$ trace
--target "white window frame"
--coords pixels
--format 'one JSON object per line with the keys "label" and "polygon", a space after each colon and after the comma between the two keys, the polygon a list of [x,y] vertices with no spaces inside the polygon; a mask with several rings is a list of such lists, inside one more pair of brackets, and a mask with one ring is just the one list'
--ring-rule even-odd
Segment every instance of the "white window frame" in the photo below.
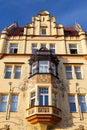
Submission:
{"label": "white window frame", "polygon": [[[75,64],[74,68],[75,74],[76,75],[76,79],[82,79],[82,67],[77,65],[77,67]],[[81,77],[81,78],[78,77],[76,73],[80,73]],[[78,67],[81,69],[79,70],[77,70],[77,72],[75,68]]]}
{"label": "white window frame", "polygon": [[[67,65],[66,68],[66,78],[69,79],[73,79],[73,71],[72,73],[73,70],[71,65]],[[67,73],[70,73],[71,77],[69,78],[67,75]],[[67,70],[67,67],[71,67],[71,70]]]}
{"label": "white window frame", "polygon": [[[39,61],[39,73],[49,73],[49,61]],[[40,62],[47,62],[47,64],[40,64]],[[44,68],[47,67],[47,70],[48,71],[44,72]],[[42,67],[42,72],[40,71],[40,67]]]}
{"label": "white window frame", "polygon": [[[9,53],[12,54],[17,54],[18,52],[18,44],[16,43],[10,43],[10,49]],[[13,46],[12,47],[12,45],[13,45]]]}
{"label": "white window frame", "polygon": [[[69,44],[70,55],[71,54],[78,54],[78,51],[77,44]],[[71,46],[73,47],[70,47]]]}

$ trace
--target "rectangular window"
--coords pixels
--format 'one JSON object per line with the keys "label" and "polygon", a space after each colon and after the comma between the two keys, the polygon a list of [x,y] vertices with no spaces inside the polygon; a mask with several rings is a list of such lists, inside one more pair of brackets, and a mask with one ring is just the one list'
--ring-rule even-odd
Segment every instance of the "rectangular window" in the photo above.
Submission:
{"label": "rectangular window", "polygon": [[37,50],[37,44],[32,44],[32,53],[35,54]]}
{"label": "rectangular window", "polygon": [[41,33],[42,35],[46,35],[46,29],[41,29]]}
{"label": "rectangular window", "polygon": [[6,66],[5,73],[5,78],[11,78],[12,68],[12,66]]}
{"label": "rectangular window", "polygon": [[6,110],[7,103],[8,95],[1,95],[0,100],[0,112],[5,112]]}
{"label": "rectangular window", "polygon": [[69,47],[70,50],[70,54],[77,54],[77,45],[73,44],[70,44]]}
{"label": "rectangular window", "polygon": [[32,75],[36,73],[37,73],[37,63],[33,63],[32,66]]}
{"label": "rectangular window", "polygon": [[49,73],[49,62],[47,61],[39,61],[39,73]]}
{"label": "rectangular window", "polygon": [[35,92],[32,92],[31,95],[31,106],[30,104],[31,107],[35,106],[35,96],[36,96]]}
{"label": "rectangular window", "polygon": [[82,112],[87,112],[87,105],[85,96],[78,96],[79,103],[81,111]]}
{"label": "rectangular window", "polygon": [[42,106],[48,106],[48,88],[39,88],[39,105]]}
{"label": "rectangular window", "polygon": [[76,76],[77,79],[82,79],[81,68],[80,66],[76,66],[74,67]]}
{"label": "rectangular window", "polygon": [[21,66],[15,66],[15,69],[14,78],[20,78],[21,74]]}
{"label": "rectangular window", "polygon": [[52,54],[55,54],[55,45],[54,44],[50,44],[50,49]]}
{"label": "rectangular window", "polygon": [[11,104],[10,111],[12,112],[16,112],[18,107],[18,95],[12,95],[11,100]]}
{"label": "rectangular window", "polygon": [[66,75],[67,79],[72,79],[72,67],[70,66],[66,66]]}
{"label": "rectangular window", "polygon": [[13,54],[18,52],[18,44],[10,44],[10,53]]}
{"label": "rectangular window", "polygon": [[70,112],[76,112],[76,107],[75,96],[71,95],[69,96],[68,97],[70,109]]}

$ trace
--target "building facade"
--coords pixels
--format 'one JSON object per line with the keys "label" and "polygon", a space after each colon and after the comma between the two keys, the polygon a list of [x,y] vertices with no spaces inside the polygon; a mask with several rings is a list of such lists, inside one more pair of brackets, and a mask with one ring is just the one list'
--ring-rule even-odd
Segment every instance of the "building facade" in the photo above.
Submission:
{"label": "building facade", "polygon": [[65,27],[61,24],[56,24],[56,18],[51,16],[48,11],[40,11],[37,16],[32,16],[32,24],[27,24],[23,27],[19,27],[17,23],[14,23],[8,27],[3,29],[0,35],[0,95],[0,130],[87,130],[87,35],[86,33],[79,24],[75,24],[74,27]]}

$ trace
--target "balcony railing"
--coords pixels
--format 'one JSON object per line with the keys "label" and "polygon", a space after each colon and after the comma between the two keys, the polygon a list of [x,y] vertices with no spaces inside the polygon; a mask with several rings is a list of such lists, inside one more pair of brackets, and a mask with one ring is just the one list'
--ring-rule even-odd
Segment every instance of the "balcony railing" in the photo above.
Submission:
{"label": "balcony railing", "polygon": [[48,120],[46,121],[50,120],[49,121],[54,119],[54,118],[58,120],[62,119],[61,118],[61,110],[58,108],[51,106],[35,106],[31,108],[28,108],[27,111],[27,117],[26,117],[28,121],[32,122],[30,121],[33,120],[31,121],[36,120],[42,121],[41,120],[39,120],[43,118],[43,122],[44,121]]}

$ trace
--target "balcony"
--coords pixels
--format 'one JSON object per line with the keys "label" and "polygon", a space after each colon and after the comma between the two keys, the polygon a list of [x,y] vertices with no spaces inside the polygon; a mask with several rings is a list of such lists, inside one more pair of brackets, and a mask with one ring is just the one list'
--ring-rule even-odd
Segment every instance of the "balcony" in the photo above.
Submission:
{"label": "balcony", "polygon": [[51,106],[35,106],[31,108],[29,108],[25,111],[27,111],[27,118],[26,116],[27,121],[28,121],[32,124],[41,123],[45,123],[54,124],[58,123],[61,119],[61,110],[58,108]]}

